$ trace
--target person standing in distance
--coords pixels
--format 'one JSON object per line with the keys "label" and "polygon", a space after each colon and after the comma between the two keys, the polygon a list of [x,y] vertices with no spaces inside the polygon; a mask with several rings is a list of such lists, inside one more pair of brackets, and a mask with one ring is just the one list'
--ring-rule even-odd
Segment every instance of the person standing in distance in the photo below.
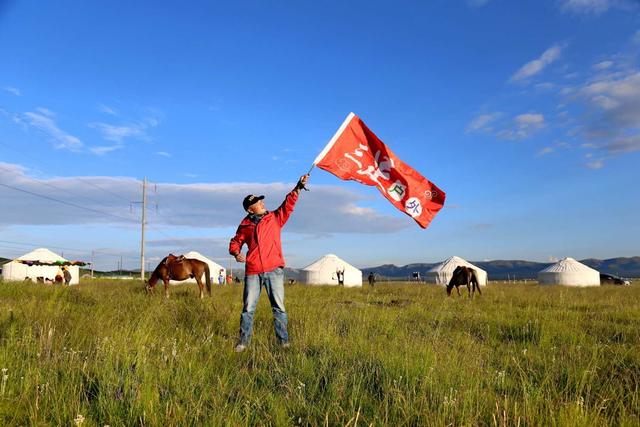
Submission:
{"label": "person standing in distance", "polygon": [[[243,207],[248,214],[241,222],[234,237],[230,240],[229,253],[239,262],[245,262],[245,280],[243,296],[243,308],[240,321],[240,335],[238,343],[235,348],[235,352],[243,352],[249,344],[252,335],[254,314],[263,285],[267,293],[272,309],[275,333],[278,340],[283,347],[289,347],[289,339],[287,327],[288,319],[284,304],[284,271],[285,261],[282,254],[281,239],[281,231],[291,214],[297,201],[299,193],[306,185],[309,173],[301,177],[292,191],[288,193],[283,202],[275,211],[267,211],[263,202],[264,196],[247,195],[243,201]],[[245,257],[241,251],[244,244],[249,248]]]}

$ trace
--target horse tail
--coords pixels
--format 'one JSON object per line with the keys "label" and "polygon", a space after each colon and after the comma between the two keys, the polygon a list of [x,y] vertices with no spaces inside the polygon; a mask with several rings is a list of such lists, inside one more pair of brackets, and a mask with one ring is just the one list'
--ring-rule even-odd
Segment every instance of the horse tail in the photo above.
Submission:
{"label": "horse tail", "polygon": [[211,284],[210,269],[208,264],[206,262],[204,265],[205,276],[207,291],[210,295],[211,291]]}
{"label": "horse tail", "polygon": [[479,275],[477,271],[474,271],[473,274],[473,279],[475,283],[475,287],[476,286],[478,291],[480,295],[482,294],[480,289],[480,285],[478,277]]}

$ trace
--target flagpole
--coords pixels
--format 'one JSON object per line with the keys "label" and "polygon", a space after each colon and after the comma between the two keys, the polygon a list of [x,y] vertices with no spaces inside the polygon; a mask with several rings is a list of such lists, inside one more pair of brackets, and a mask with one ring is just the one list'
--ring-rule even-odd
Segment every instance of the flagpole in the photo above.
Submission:
{"label": "flagpole", "polygon": [[[343,133],[347,126],[350,122],[355,116],[354,112],[350,112],[339,128],[330,140],[314,160],[309,169],[306,175],[310,175],[310,174],[318,162],[328,153],[335,143],[340,135]],[[304,189],[308,191],[307,187],[303,187]]]}
{"label": "flagpole", "polygon": [[308,176],[314,168],[316,164],[314,163],[313,162],[307,173]]}
{"label": "flagpole", "polygon": [[350,122],[355,116],[354,112],[350,112],[346,119],[343,122],[339,128],[330,140],[323,149],[314,160],[308,173],[315,167],[317,163],[321,161],[323,157],[327,154],[336,142],[341,134],[342,134]]}

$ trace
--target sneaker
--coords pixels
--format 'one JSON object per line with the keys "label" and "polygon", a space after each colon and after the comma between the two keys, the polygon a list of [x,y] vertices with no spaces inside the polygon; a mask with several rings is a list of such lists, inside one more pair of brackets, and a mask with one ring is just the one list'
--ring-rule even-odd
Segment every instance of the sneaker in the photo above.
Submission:
{"label": "sneaker", "polygon": [[242,352],[246,350],[247,346],[243,344],[240,344],[236,345],[235,349],[234,349],[236,353],[238,353]]}
{"label": "sneaker", "polygon": [[291,346],[291,345],[288,341],[286,342],[282,342],[281,345],[282,348],[290,348]]}

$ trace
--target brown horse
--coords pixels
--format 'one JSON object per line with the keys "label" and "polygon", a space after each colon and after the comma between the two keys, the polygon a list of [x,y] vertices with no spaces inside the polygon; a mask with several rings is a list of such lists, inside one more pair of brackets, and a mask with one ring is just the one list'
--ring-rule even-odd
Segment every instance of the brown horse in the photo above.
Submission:
{"label": "brown horse", "polygon": [[186,258],[182,255],[178,257],[172,254],[168,254],[158,265],[151,275],[146,286],[147,292],[153,291],[158,280],[162,280],[164,284],[165,297],[169,298],[168,288],[169,280],[183,281],[194,277],[200,289],[200,298],[204,298],[203,291],[202,275],[205,274],[206,285],[208,294],[211,295],[211,285],[210,270],[208,264],[199,260]]}
{"label": "brown horse", "polygon": [[451,295],[452,290],[455,285],[458,295],[460,296],[459,286],[466,285],[469,293],[470,298],[477,288],[478,293],[481,294],[479,283],[476,271],[472,268],[464,266],[458,266],[454,271],[453,275],[449,283],[446,288],[448,296],[452,296]]}

